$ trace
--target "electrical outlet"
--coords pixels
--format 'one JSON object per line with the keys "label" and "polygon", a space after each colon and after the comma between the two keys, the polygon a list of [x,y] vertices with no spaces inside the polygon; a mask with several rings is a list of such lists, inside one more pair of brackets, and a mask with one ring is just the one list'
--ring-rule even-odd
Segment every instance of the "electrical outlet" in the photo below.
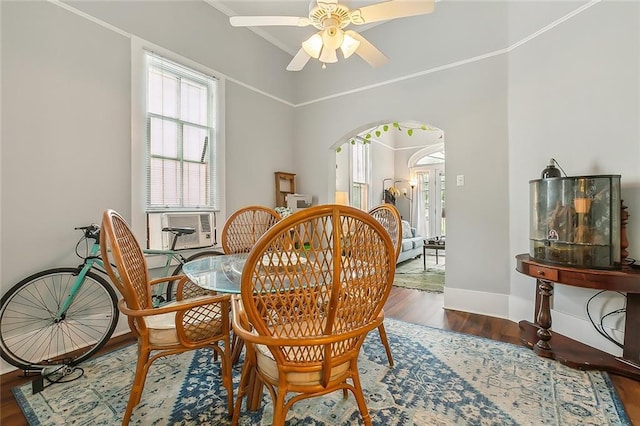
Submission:
{"label": "electrical outlet", "polygon": [[458,186],[464,186],[465,182],[465,178],[464,175],[457,175],[457,181],[456,179],[457,185]]}

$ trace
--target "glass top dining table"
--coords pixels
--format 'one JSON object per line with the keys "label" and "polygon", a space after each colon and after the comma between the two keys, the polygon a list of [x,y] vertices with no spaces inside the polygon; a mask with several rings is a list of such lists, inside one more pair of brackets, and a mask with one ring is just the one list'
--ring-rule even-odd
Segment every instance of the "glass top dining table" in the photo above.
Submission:
{"label": "glass top dining table", "polygon": [[248,257],[248,252],[241,254],[235,254],[204,257],[185,263],[183,267],[183,272],[189,279],[202,288],[222,293],[239,294],[241,285],[241,276],[244,265]]}
{"label": "glass top dining table", "polygon": [[[242,253],[199,258],[185,263],[183,267],[183,273],[195,284],[202,288],[220,293],[241,294],[241,281],[243,268],[249,256],[249,253]],[[311,261],[311,258],[306,258],[289,255],[285,257],[288,262],[286,268],[306,268],[315,270],[313,277],[303,280],[305,285],[311,285],[317,278],[322,281],[312,285],[325,284],[324,279],[325,274],[318,274],[319,265],[331,266],[331,261]],[[302,284],[294,273],[294,277],[287,277],[277,281],[278,287],[282,289],[292,285],[297,286]],[[351,269],[348,273],[342,270],[341,274],[351,274],[354,278],[366,274],[368,269],[361,266]],[[268,284],[268,280],[262,283],[264,291],[274,291]],[[279,259],[269,257],[263,260],[270,265]],[[293,278],[293,283],[288,282]]]}

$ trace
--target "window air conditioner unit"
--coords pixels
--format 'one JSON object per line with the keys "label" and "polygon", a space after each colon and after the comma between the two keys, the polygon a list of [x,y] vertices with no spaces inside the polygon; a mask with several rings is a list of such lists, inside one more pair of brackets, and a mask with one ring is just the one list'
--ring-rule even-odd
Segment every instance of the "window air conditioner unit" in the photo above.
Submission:
{"label": "window air conditioner unit", "polygon": [[[212,212],[200,212],[196,213],[166,213],[162,214],[161,223],[161,228],[170,227],[190,227],[196,229],[193,234],[179,236],[175,249],[177,250],[184,249],[193,249],[213,246],[216,242],[215,233],[214,217]],[[174,235],[169,232],[162,232],[162,249],[170,249]]]}

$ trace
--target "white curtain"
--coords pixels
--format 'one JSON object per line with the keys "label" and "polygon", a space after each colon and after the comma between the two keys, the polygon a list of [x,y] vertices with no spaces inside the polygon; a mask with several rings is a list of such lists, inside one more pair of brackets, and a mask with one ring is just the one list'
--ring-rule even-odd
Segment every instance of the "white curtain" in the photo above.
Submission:
{"label": "white curtain", "polygon": [[420,173],[416,175],[416,186],[412,195],[413,200],[412,213],[413,225],[416,229],[416,234],[425,238],[427,235],[426,229],[425,210],[424,212],[425,204],[423,192],[424,173]]}

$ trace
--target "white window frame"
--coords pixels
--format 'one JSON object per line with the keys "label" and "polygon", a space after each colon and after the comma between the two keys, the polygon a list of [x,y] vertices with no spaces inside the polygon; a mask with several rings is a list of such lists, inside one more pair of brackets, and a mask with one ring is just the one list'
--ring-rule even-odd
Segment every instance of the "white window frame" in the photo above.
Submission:
{"label": "white window frame", "polygon": [[[217,78],[193,70],[154,52],[147,51],[145,55],[147,64],[147,77],[154,76],[159,84],[164,85],[165,78],[176,85],[165,93],[163,88],[152,87],[151,80],[147,83],[147,100],[153,95],[160,95],[154,108],[147,104],[146,118],[147,122],[146,159],[147,168],[146,175],[147,183],[146,192],[147,212],[206,211],[215,211],[218,206],[215,163],[216,149],[216,124],[214,115],[218,105],[217,88]],[[189,87],[197,88],[199,100],[206,103],[206,111],[195,118],[183,109],[184,92]],[[165,94],[176,102],[165,108]],[[165,140],[165,129],[173,129],[172,135]],[[193,132],[197,133],[196,138],[187,136]],[[189,153],[194,147],[198,151]],[[150,151],[154,145],[156,152]],[[193,182],[198,186],[190,186]],[[153,139],[152,134],[158,137]]]}
{"label": "white window frame", "polygon": [[[225,99],[225,78],[219,73],[205,66],[140,38],[131,37],[131,92],[132,118],[131,129],[132,133],[131,150],[131,215],[130,224],[136,236],[141,242],[148,241],[147,200],[147,170],[146,160],[147,126],[146,107],[147,85],[147,70],[145,53],[151,51],[170,60],[207,75],[215,75],[218,79],[217,97],[221,100]],[[220,100],[217,104],[214,120],[216,124],[216,152],[214,156],[216,175],[216,182],[211,183],[217,185],[216,191],[218,204],[215,210],[217,216],[226,217],[225,188],[224,178],[225,174],[224,161],[225,156],[224,103]],[[166,211],[177,211],[185,209],[169,209]],[[215,209],[206,209],[210,211]]]}

